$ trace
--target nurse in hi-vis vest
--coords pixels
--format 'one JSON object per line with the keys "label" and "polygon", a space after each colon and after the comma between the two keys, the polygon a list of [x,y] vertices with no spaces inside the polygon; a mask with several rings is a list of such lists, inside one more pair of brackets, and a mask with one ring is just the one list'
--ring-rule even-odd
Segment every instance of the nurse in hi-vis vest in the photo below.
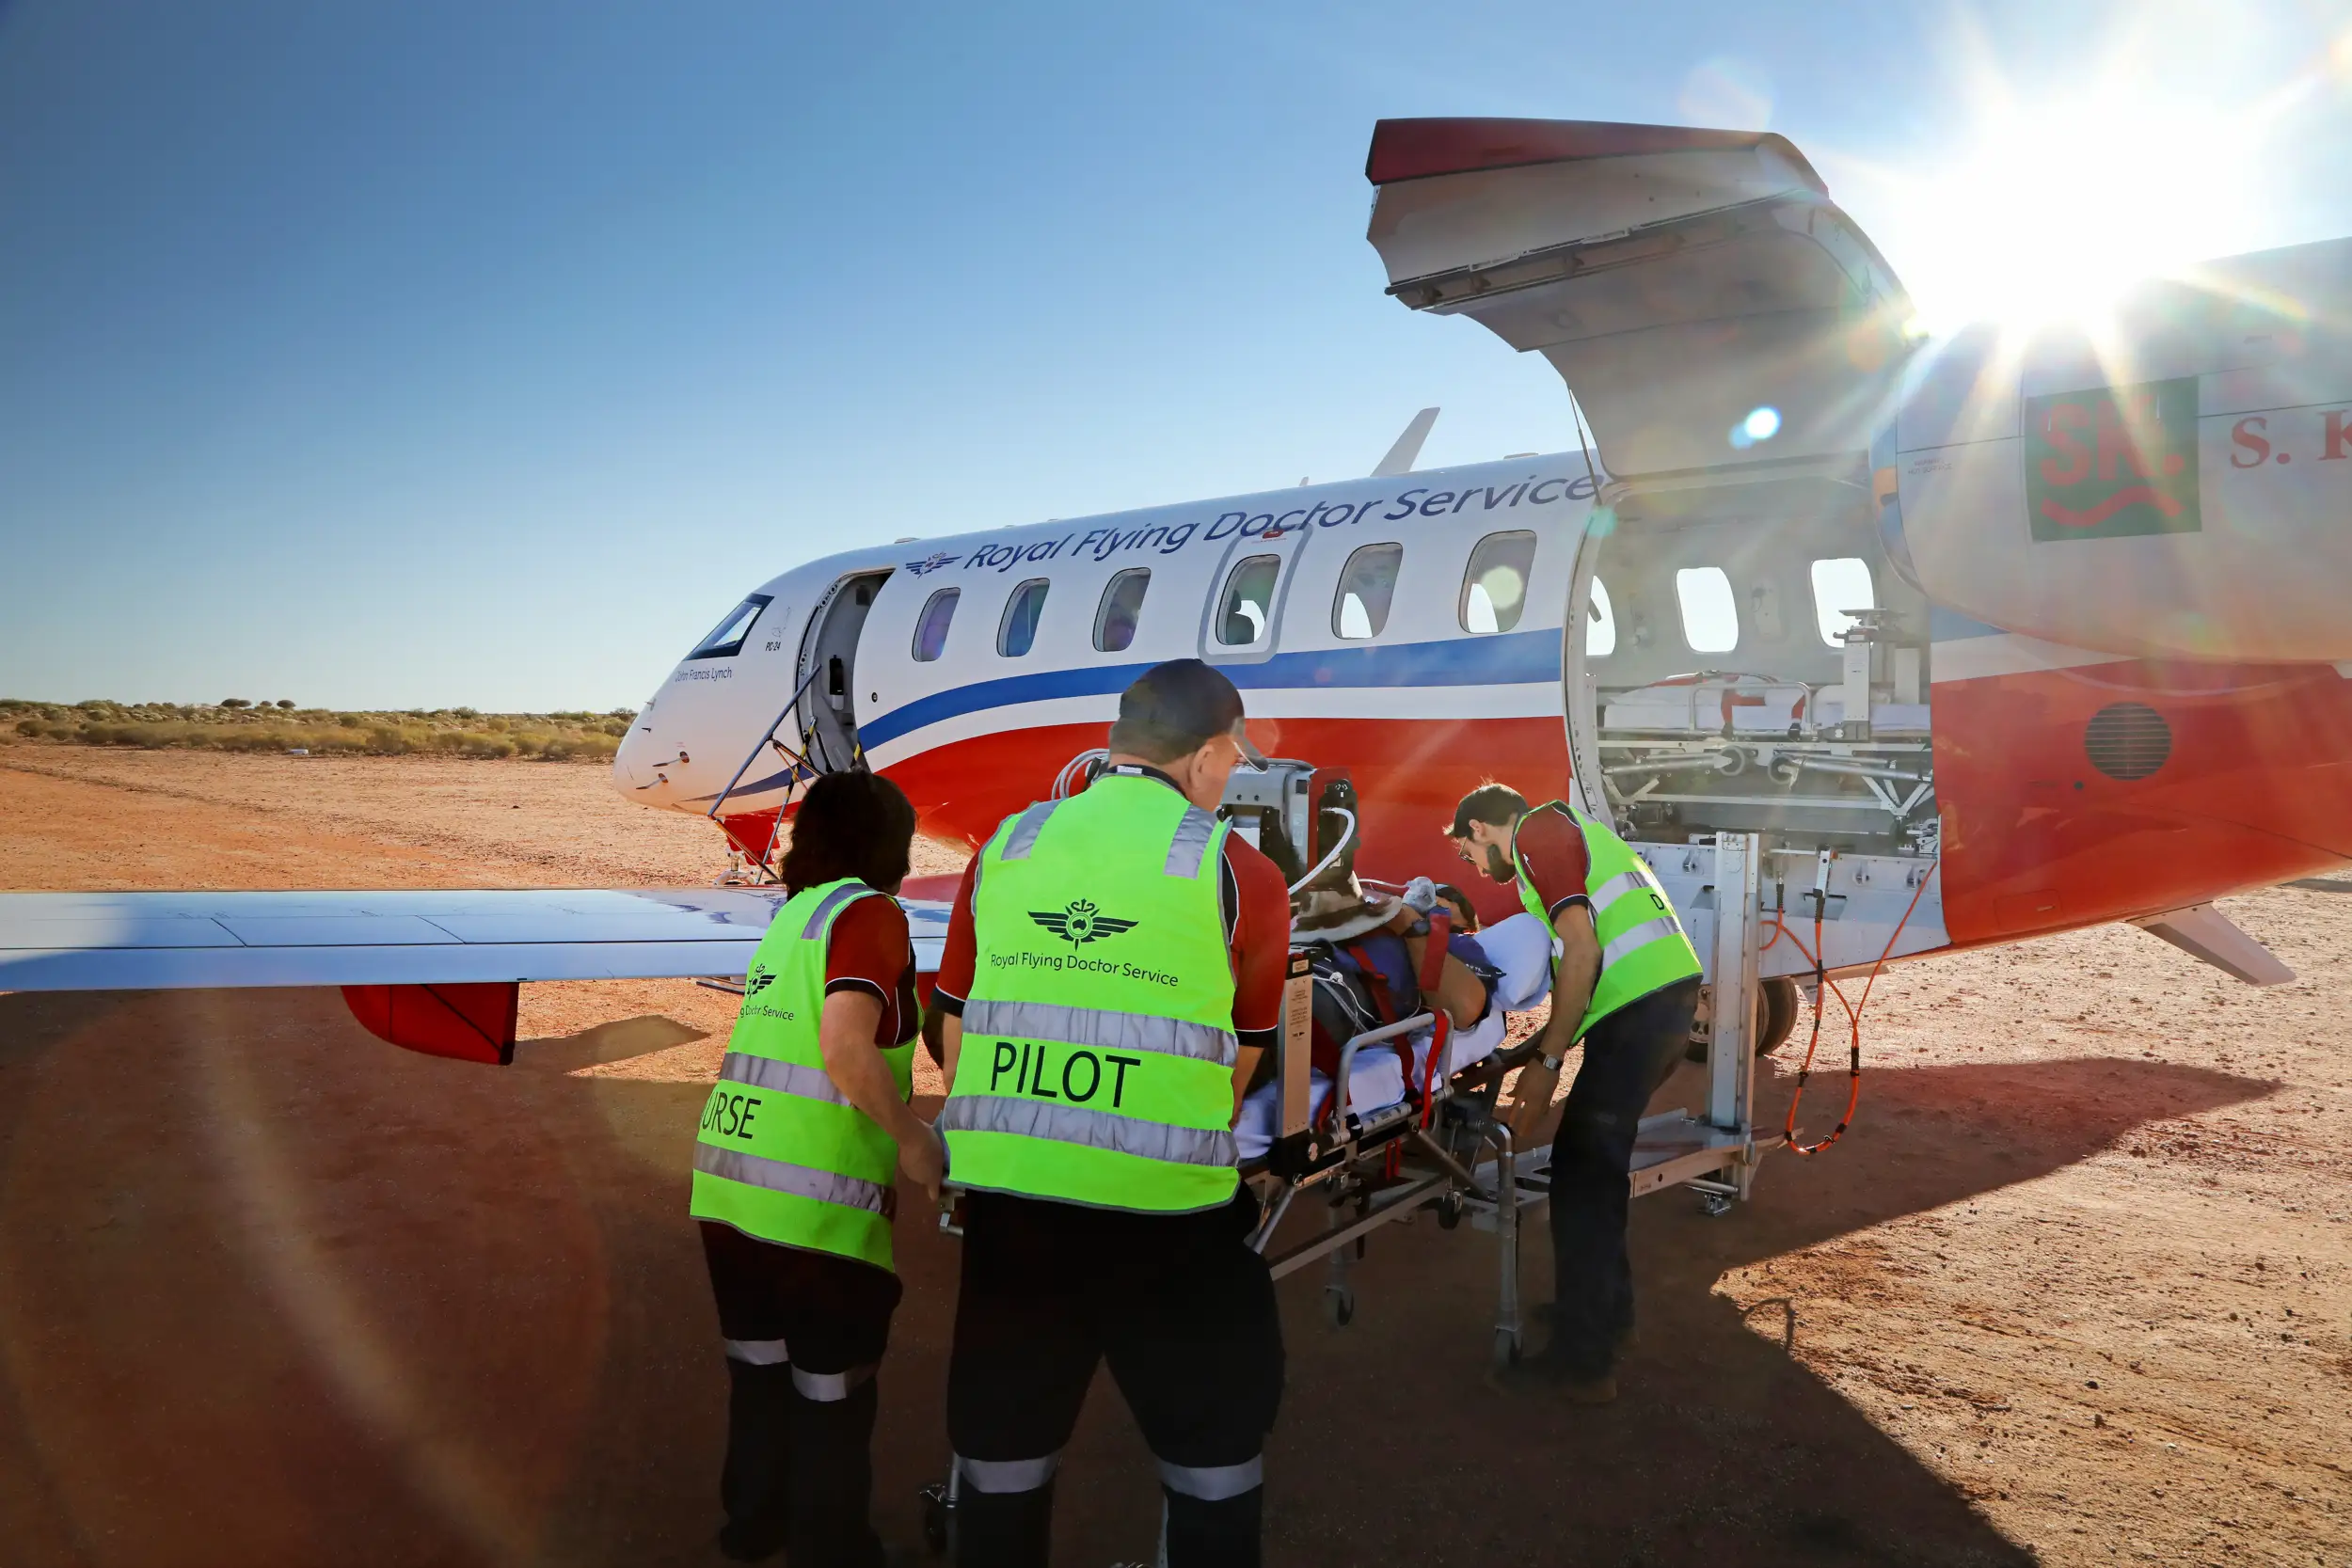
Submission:
{"label": "nurse in hi-vis vest", "polygon": [[1506,1372],[1504,1382],[1555,1388],[1574,1402],[1601,1404],[1616,1397],[1615,1358],[1633,1334],[1633,1290],[1626,1243],[1631,1157],[1643,1110],[1685,1054],[1700,986],[1701,962],[1648,865],[1606,824],[1557,800],[1531,810],[1518,791],[1490,783],[1464,797],[1447,832],[1461,857],[1502,884],[1517,883],[1524,908],[1551,934],[1554,958],[1550,1017],[1539,1039],[1538,1060],[1522,1069],[1515,1093],[1512,1131],[1522,1147],[1545,1113],[1566,1053],[1581,1041],[1584,1058],[1565,1103],[1552,1148],[1549,1213],[1557,1269],[1550,1338],[1543,1351]]}
{"label": "nurse in hi-vis vest", "polygon": [[901,1291],[891,1250],[898,1171],[935,1202],[945,1165],[938,1138],[910,1109],[912,1057],[920,1023],[907,917],[893,895],[907,874],[915,813],[895,784],[861,770],[820,776],[803,796],[781,871],[788,896],[755,953],[719,1080],[706,1104],[694,1148],[691,1212],[700,1226],[730,1377],[728,1439],[720,1492],[726,1518],[718,1545],[733,1560],[759,1560],[784,1548],[795,1568],[879,1568],[884,1552],[868,1518],[877,1372]]}

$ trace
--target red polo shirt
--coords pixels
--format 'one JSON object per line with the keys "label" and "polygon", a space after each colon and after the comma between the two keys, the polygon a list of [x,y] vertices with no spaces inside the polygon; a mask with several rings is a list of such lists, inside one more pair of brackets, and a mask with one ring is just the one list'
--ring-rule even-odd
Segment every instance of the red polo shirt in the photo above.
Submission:
{"label": "red polo shirt", "polygon": [[1565,809],[1555,805],[1536,808],[1521,817],[1515,832],[1515,845],[1529,880],[1548,914],[1555,920],[1565,906],[1581,903],[1592,910],[1588,885],[1589,851],[1581,830]]}

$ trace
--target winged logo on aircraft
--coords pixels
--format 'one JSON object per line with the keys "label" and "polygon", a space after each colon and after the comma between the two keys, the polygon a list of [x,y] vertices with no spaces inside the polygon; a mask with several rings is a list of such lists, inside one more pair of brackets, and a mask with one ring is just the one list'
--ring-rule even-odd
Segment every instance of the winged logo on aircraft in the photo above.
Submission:
{"label": "winged logo on aircraft", "polygon": [[1032,921],[1075,946],[1131,930],[1138,922],[1102,915],[1097,906],[1089,900],[1074,900],[1060,911],[1029,911]]}
{"label": "winged logo on aircraft", "polygon": [[903,563],[904,569],[911,575],[918,578],[953,563],[961,557],[953,552],[936,552],[921,560]]}

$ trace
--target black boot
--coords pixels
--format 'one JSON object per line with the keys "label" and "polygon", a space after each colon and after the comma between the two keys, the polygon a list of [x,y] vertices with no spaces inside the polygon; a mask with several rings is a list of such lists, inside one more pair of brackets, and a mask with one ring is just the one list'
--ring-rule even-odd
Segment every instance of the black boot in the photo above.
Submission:
{"label": "black boot", "polygon": [[791,1473],[789,1560],[793,1568],[882,1568],[885,1555],[869,1519],[872,1481],[870,1445],[878,1406],[877,1386],[870,1376],[840,1400],[821,1400],[795,1393],[791,1427],[796,1463]]}
{"label": "black boot", "polygon": [[795,1399],[788,1364],[755,1365],[731,1358],[727,1362],[730,1383],[727,1449],[721,1480],[721,1502],[728,1519],[717,1539],[721,1552],[734,1561],[756,1561],[772,1556],[786,1545],[790,1517],[789,1481],[792,1451],[791,1411]]}
{"label": "black boot", "polygon": [[1054,1485],[1049,1481],[1044,1487],[1020,1493],[983,1493],[964,1484],[960,1491],[956,1507],[957,1568],[1032,1568],[1048,1560]]}

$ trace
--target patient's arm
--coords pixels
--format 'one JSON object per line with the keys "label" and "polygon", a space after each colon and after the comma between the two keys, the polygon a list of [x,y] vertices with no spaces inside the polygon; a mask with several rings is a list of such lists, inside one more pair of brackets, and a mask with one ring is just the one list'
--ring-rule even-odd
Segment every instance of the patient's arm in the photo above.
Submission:
{"label": "patient's arm", "polygon": [[[1487,989],[1462,960],[1449,953],[1444,956],[1436,988],[1423,988],[1423,1001],[1444,1009],[1456,1028],[1469,1028],[1480,1019],[1488,1004]],[[1404,929],[1419,917],[1409,909],[1401,912],[1390,927],[1402,933],[1414,974],[1423,974],[1429,935],[1405,934]]]}

